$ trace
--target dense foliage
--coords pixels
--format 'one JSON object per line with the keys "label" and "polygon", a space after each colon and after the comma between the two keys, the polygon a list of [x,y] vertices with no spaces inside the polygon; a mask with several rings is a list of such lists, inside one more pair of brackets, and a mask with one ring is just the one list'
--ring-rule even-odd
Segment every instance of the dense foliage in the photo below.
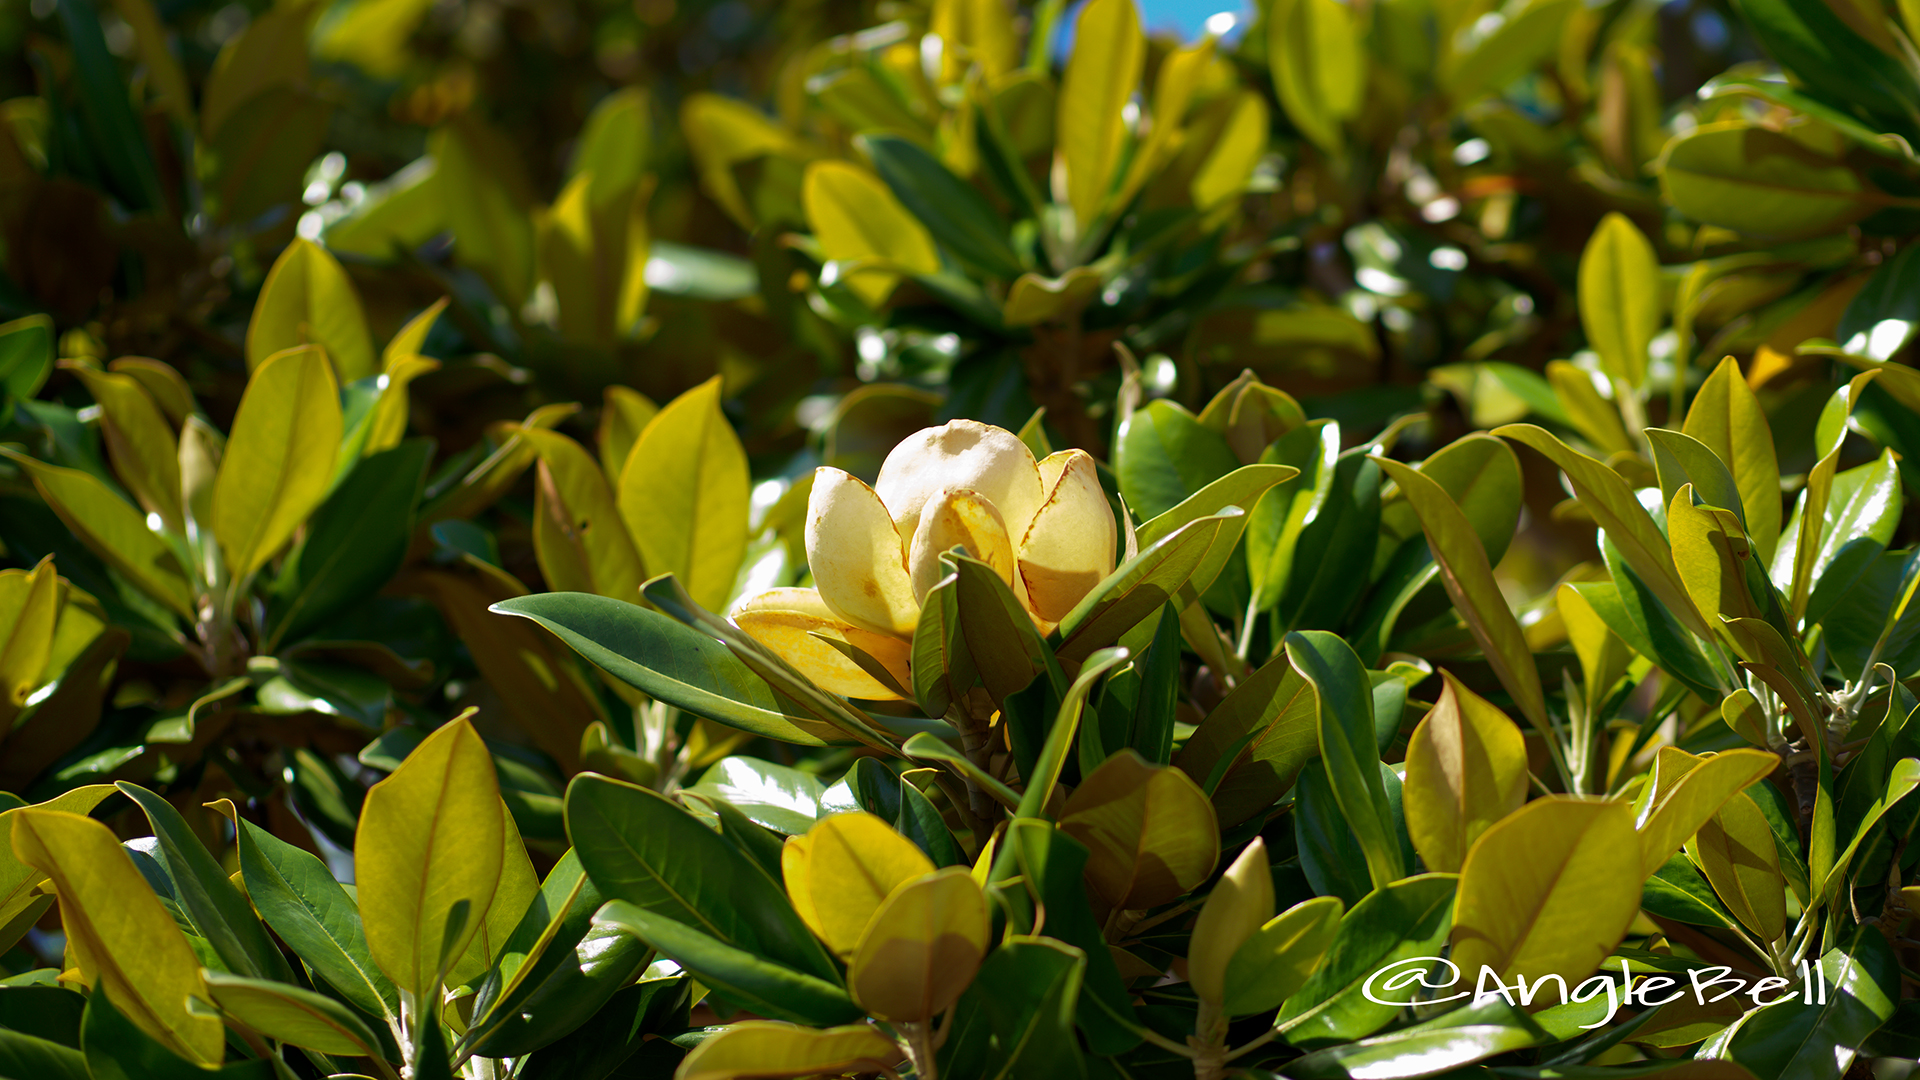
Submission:
{"label": "dense foliage", "polygon": [[1920,369],[1920,9],[1903,1],[1272,0],[1190,42],[1148,35],[1131,0],[814,3],[35,0],[0,24],[0,675],[0,1078],[725,1077],[1906,1077],[1920,1056],[1920,606]]}

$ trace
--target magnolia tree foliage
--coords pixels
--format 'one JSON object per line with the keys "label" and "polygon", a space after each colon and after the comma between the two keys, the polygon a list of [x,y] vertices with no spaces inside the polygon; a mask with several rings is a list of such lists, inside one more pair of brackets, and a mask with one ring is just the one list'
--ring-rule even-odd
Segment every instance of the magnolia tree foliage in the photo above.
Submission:
{"label": "magnolia tree foliage", "polygon": [[24,62],[0,78],[0,684],[0,1078],[743,1078],[1900,1077],[1920,1058],[1920,798],[1920,536],[1907,509],[1920,449],[1915,13],[1905,4],[1271,0],[1189,42],[1150,36],[1132,0],[803,5],[284,3],[269,9],[60,0],[25,14]]}

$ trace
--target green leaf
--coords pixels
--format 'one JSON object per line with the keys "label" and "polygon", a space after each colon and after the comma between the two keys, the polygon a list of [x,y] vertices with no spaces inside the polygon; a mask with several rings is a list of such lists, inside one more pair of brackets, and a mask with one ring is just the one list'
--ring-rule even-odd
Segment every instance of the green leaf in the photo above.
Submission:
{"label": "green leaf", "polygon": [[226,873],[171,803],[143,787],[122,781],[115,784],[119,791],[137,803],[148,819],[178,889],[179,898],[202,937],[207,938],[229,970],[246,977],[292,981],[293,973],[245,897],[234,888]]}
{"label": "green leaf", "polygon": [[1742,0],[1736,7],[1763,47],[1796,77],[1797,81],[1830,98],[1867,110],[1881,126],[1894,125],[1911,133],[1916,115],[1920,115],[1920,91],[1903,65],[1855,32],[1837,12],[1816,0]]}
{"label": "green leaf", "polygon": [[1523,6],[1466,50],[1450,49],[1451,61],[1442,68],[1448,94],[1455,102],[1464,103],[1484,94],[1500,91],[1552,56],[1563,38],[1563,30],[1578,5],[1564,0],[1538,0]]}
{"label": "green leaf", "polygon": [[[646,577],[643,561],[599,464],[575,441],[557,432],[523,429],[522,436],[532,444],[539,458],[537,516],[534,528],[536,554],[545,577],[558,589],[574,587],[635,604],[639,585]],[[685,516],[685,507],[676,511]]]}
{"label": "green leaf", "polygon": [[1074,681],[1063,696],[1060,707],[1024,792],[1019,799],[1016,818],[1038,818],[1051,799],[1053,790],[1065,765],[1068,748],[1072,745],[1082,717],[1087,697],[1098,678],[1125,661],[1129,655],[1124,648],[1109,648],[1087,657]]}
{"label": "green leaf", "polygon": [[1578,278],[1579,310],[1589,344],[1599,353],[1603,369],[1614,379],[1636,390],[1646,381],[1649,344],[1660,327],[1662,311],[1658,261],[1651,244],[1627,216],[1614,211],[1603,218],[1581,255]]}
{"label": "green leaf", "polygon": [[722,644],[670,618],[630,603],[585,593],[544,593],[512,598],[493,605],[489,611],[533,619],[601,669],[653,697],[707,719],[779,741],[803,745],[822,745],[822,739],[797,725],[783,712],[772,688]]}
{"label": "green leaf", "polygon": [[320,980],[361,1011],[376,1017],[398,1017],[400,1000],[393,985],[372,960],[357,905],[318,858],[281,840],[243,818],[229,800],[212,804],[235,823],[240,872],[250,901],[271,928]]}
{"label": "green leaf", "polygon": [[1301,871],[1314,894],[1334,896],[1351,905],[1371,892],[1371,870],[1356,834],[1348,825],[1324,761],[1315,757],[1300,770],[1292,790],[1293,834]]}
{"label": "green leaf", "polygon": [[1323,896],[1306,900],[1269,919],[1234,952],[1226,967],[1222,1007],[1229,1017],[1273,1012],[1304,985],[1326,954],[1337,931],[1345,907],[1337,897]]}
{"label": "green leaf", "polygon": [[44,313],[22,317],[0,325],[0,391],[17,399],[31,399],[38,393],[53,369],[55,357],[55,327],[52,319]]}
{"label": "green leaf", "polygon": [[1641,905],[1648,913],[1683,923],[1731,929],[1737,925],[1708,882],[1682,853],[1676,853],[1657,871],[1646,879],[1642,888]]}
{"label": "green leaf", "polygon": [[1507,1052],[1553,1041],[1523,1010],[1498,997],[1491,997],[1411,1027],[1344,1046],[1325,1048],[1287,1063],[1288,1075],[1303,1080],[1361,1077],[1391,1080],[1430,1076]]}
{"label": "green leaf", "polygon": [[[521,1057],[556,1042],[590,1021],[647,963],[654,950],[624,927],[591,926],[570,945],[550,945],[541,959],[547,961],[531,972],[525,984],[527,993],[502,1001],[502,1011],[494,1014],[500,1022],[470,1044],[475,1054],[488,1057]],[[584,923],[596,908],[577,900],[579,921]]]}
{"label": "green leaf", "polygon": [[157,514],[169,530],[184,535],[185,529],[178,447],[174,432],[156,402],[133,376],[74,365],[69,368],[86,386],[100,408],[102,433],[117,477],[147,513]]}
{"label": "green leaf", "polygon": [[1008,279],[1016,278],[1025,270],[1007,237],[1006,223],[976,189],[953,174],[942,162],[914,143],[895,135],[870,133],[856,137],[856,145],[863,150],[882,179],[905,208],[926,227],[936,241],[964,263],[987,275]]}
{"label": "green leaf", "polygon": [[68,74],[63,82],[74,91],[86,148],[103,169],[105,186],[130,212],[163,212],[167,202],[142,121],[126,91],[125,77],[116,58],[110,53],[95,6],[76,0],[62,0],[56,6],[66,33]]}
{"label": "green leaf", "polygon": [[328,1054],[379,1057],[379,1040],[352,1011],[329,997],[280,982],[248,978],[211,971],[205,973],[214,1003],[225,1013],[268,1038]]}
{"label": "green leaf", "polygon": [[1144,653],[1107,682],[1100,699],[1097,720],[1087,731],[1097,733],[1101,751],[1097,760],[1088,760],[1093,741],[1083,735],[1080,744],[1081,775],[1089,774],[1113,752],[1121,748],[1132,748],[1153,764],[1166,764],[1171,761],[1182,647],[1180,622],[1171,604],[1156,624],[1151,642]]}
{"label": "green leaf", "polygon": [[1702,125],[1668,143],[1657,167],[1665,202],[1690,219],[1748,234],[1780,240],[1809,238],[1840,230],[1876,211],[1882,202],[1844,162],[1823,156],[1774,130],[1735,120]]}
{"label": "green leaf", "polygon": [[0,1028],[0,1075],[51,1080],[89,1080],[90,1076],[85,1057],[79,1050],[52,1040],[9,1028]]}
{"label": "green leaf", "polygon": [[1457,872],[1471,847],[1488,828],[1523,805],[1528,784],[1525,740],[1519,728],[1501,711],[1458,681],[1450,672],[1443,672],[1444,686],[1436,704],[1413,731],[1406,750],[1405,816],[1412,843],[1429,869]]}
{"label": "green leaf", "polygon": [[1001,702],[1044,674],[1058,685],[1065,683],[1024,607],[994,569],[981,561],[956,552],[943,555],[941,560],[955,575],[955,601],[959,624],[972,666],[978,670],[982,682],[995,702]]}
{"label": "green leaf", "polygon": [[1834,331],[1833,337],[1845,351],[1877,361],[1888,361],[1910,341],[1920,320],[1920,307],[1915,301],[1916,271],[1920,271],[1920,257],[1911,245],[1876,268],[1848,305]]}
{"label": "green leaf", "polygon": [[318,345],[332,362],[338,383],[348,383],[380,373],[359,299],[343,268],[323,247],[299,237],[285,248],[267,275],[248,326],[246,348],[248,371],[255,371],[276,353],[306,345]]}
{"label": "green leaf", "polygon": [[[1114,454],[1114,469],[1129,507],[1144,520],[1156,519],[1212,483],[1240,468],[1240,461],[1223,436],[1201,424],[1192,414],[1170,400],[1158,399],[1135,411],[1121,426]],[[1129,0],[1105,0],[1115,5]],[[1142,538],[1142,548],[1151,543]]]}
{"label": "green leaf", "polygon": [[1827,985],[1816,989],[1814,1002],[1800,1000],[1798,979],[1780,991],[1796,995],[1754,1010],[1698,1048],[1695,1058],[1728,1060],[1741,1064],[1757,1075],[1812,1080],[1838,1080],[1847,1072],[1861,1043],[1892,1016],[1901,991],[1897,960],[1876,927],[1861,925],[1843,931],[1839,944],[1820,958],[1816,977]]}
{"label": "green leaf", "polygon": [[714,765],[687,791],[726,801],[740,810],[754,823],[787,835],[803,835],[822,815],[821,799],[824,787],[816,776],[793,768],[743,756],[729,756]]}
{"label": "green leaf", "polygon": [[1682,486],[1691,484],[1696,504],[1729,510],[1739,518],[1743,531],[1746,527],[1744,501],[1730,470],[1711,449],[1688,435],[1658,428],[1646,428],[1645,432],[1652,449],[1664,505],[1670,506]]}
{"label": "green leaf", "polygon": [[1318,744],[1337,800],[1365,855],[1373,886],[1377,889],[1403,876],[1396,826],[1381,782],[1375,746],[1371,684],[1357,655],[1341,638],[1321,630],[1287,634],[1285,646],[1289,660],[1316,692]]}
{"label": "green leaf", "polygon": [[[580,1080],[608,1076],[631,1059],[649,1057],[665,1060],[661,1068],[668,1070],[678,1061],[683,1051],[666,1040],[686,1030],[693,979],[683,974],[656,976],[652,968],[639,983],[622,989],[575,1031],[530,1056],[518,1075],[519,1080]],[[659,971],[678,969],[669,961],[660,963]]]}
{"label": "green leaf", "polygon": [[1078,1076],[1082,1070],[1074,1016],[1086,970],[1086,955],[1079,949],[1051,938],[1015,937],[1003,943],[989,955],[955,1008],[953,1026],[938,1059],[941,1074],[1003,1080],[1027,1076]]}
{"label": "green leaf", "polygon": [[852,1022],[864,1015],[839,984],[786,966],[764,956],[757,949],[738,947],[665,914],[618,899],[610,900],[595,917],[596,924],[615,925],[644,940],[695,975],[702,982],[735,1003],[767,1016],[815,1026]]}
{"label": "green leaf", "polygon": [[979,680],[979,673],[967,645],[959,615],[958,603],[959,585],[957,572],[951,572],[933,587],[922,601],[921,613],[914,633],[910,663],[915,699],[928,717],[944,717],[955,702],[963,701],[967,693]]}
{"label": "green leaf", "polygon": [[229,570],[237,579],[250,575],[270,559],[325,498],[332,478],[343,426],[336,381],[323,350],[307,345],[274,354],[256,367],[240,404],[214,485],[211,527],[225,553]]}
{"label": "green leaf", "polygon": [[1268,809],[1285,794],[1304,764],[1319,754],[1317,697],[1310,682],[1294,670],[1284,652],[1238,683],[1202,721],[1174,759],[1174,763],[1211,791],[1211,798],[1223,828],[1230,828]]}
{"label": "green leaf", "polygon": [[282,641],[297,641],[308,632],[374,595],[401,568],[412,538],[414,517],[434,445],[428,440],[414,440],[362,459],[313,515],[307,536],[274,581],[267,616],[269,652]]}
{"label": "green leaf", "polygon": [[1834,475],[1817,550],[1812,559],[1812,587],[1806,607],[1806,619],[1817,622],[1859,579],[1891,542],[1904,504],[1896,463],[1892,453],[1884,449],[1875,461]]}
{"label": "green leaf", "polygon": [[360,814],[354,843],[357,886],[368,950],[380,968],[402,991],[424,996],[440,983],[480,929],[502,880],[507,823],[490,754],[468,720],[461,718],[444,725],[416,747],[399,769],[369,790]]}
{"label": "green leaf", "polygon": [[1340,447],[1340,430],[1336,421],[1317,420],[1288,432],[1265,448],[1261,462],[1287,465],[1300,471],[1262,496],[1253,509],[1247,527],[1247,560],[1256,605],[1261,611],[1271,608],[1288,589],[1301,533],[1322,511],[1330,498]]}
{"label": "green leaf", "polygon": [[819,798],[819,808],[822,815],[864,810],[880,818],[926,853],[937,868],[966,862],[963,852],[934,805],[920,790],[874,758],[863,757],[856,760],[841,781],[823,791]]}
{"label": "green leaf", "polygon": [[267,1059],[249,1059],[216,1069],[180,1058],[127,1018],[111,995],[98,988],[89,996],[81,1033],[81,1046],[91,1080],[276,1080],[276,1074]]}
{"label": "green leaf", "polygon": [[[1497,567],[1517,530],[1523,499],[1523,480],[1518,458],[1503,441],[1478,432],[1449,443],[1418,464],[1420,473],[1437,483],[1460,508],[1486,552],[1489,563]],[[1386,501],[1381,510],[1382,532],[1402,539],[1420,535],[1419,515],[1410,502],[1403,498]]]}
{"label": "green leaf", "polygon": [[1835,859],[1823,882],[1813,882],[1815,896],[1831,902],[1839,893],[1846,880],[1846,872],[1852,859],[1875,825],[1886,811],[1920,785],[1920,759],[1909,757],[1896,762],[1889,771],[1884,795],[1868,807],[1847,846]]}
{"label": "green leaf", "polygon": [[142,513],[101,481],[84,471],[41,462],[0,446],[0,455],[26,471],[43,501],[87,548],[166,608],[188,619],[196,617],[192,588],[173,549],[147,525]]}
{"label": "green leaf", "polygon": [[1341,455],[1335,463],[1327,500],[1303,527],[1292,557],[1295,568],[1313,567],[1312,574],[1291,573],[1276,609],[1282,622],[1296,629],[1340,627],[1359,602],[1362,590],[1355,585],[1370,574],[1380,536],[1381,470],[1366,454],[1366,447],[1358,447]]}
{"label": "green leaf", "polygon": [[1464,513],[1439,484],[1404,464],[1384,458],[1375,458],[1379,465],[1396,482],[1420,518],[1447,593],[1500,680],[1530,723],[1544,735],[1552,732],[1534,655],[1494,578],[1491,565]]}
{"label": "green leaf", "polygon": [[[688,928],[728,949],[745,951],[817,980],[837,979],[831,961],[776,884],[763,869],[684,810],[655,792],[594,774],[581,774],[569,784],[566,801],[568,832],[583,867],[602,894]],[[645,932],[640,935],[672,956],[671,950]]]}
{"label": "green leaf", "polygon": [[1366,981],[1389,966],[1422,961],[1437,954],[1450,929],[1457,877],[1450,874],[1427,874],[1406,878],[1369,894],[1345,914],[1324,962],[1302,989],[1282,1006],[1277,1021],[1289,1042],[1304,1049],[1366,1037],[1392,1021],[1400,1007],[1371,1001],[1364,993]]}
{"label": "green leaf", "polygon": [[1693,606],[1678,575],[1665,537],[1636,499],[1630,486],[1620,475],[1594,459],[1574,451],[1545,430],[1533,425],[1517,424],[1497,428],[1492,434],[1525,443],[1553,461],[1570,480],[1575,494],[1653,594],[1683,626],[1704,639],[1711,633]]}

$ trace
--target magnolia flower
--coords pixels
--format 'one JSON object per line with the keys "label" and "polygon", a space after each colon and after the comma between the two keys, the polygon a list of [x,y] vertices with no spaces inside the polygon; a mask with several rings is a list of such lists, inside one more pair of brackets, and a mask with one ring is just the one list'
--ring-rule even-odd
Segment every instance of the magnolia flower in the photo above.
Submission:
{"label": "magnolia flower", "polygon": [[911,642],[925,597],[943,576],[939,556],[957,546],[998,572],[1044,634],[1114,569],[1117,526],[1089,455],[1080,450],[1059,451],[1038,462],[1019,437],[1005,429],[968,420],[958,420],[913,434],[887,455],[873,488],[836,467],[818,468],[809,498],[805,545],[816,588],[781,588],[747,598],[732,613],[741,629],[775,651],[828,691],[858,698],[891,699],[901,697],[818,635],[850,643],[879,661],[901,687],[911,687]]}

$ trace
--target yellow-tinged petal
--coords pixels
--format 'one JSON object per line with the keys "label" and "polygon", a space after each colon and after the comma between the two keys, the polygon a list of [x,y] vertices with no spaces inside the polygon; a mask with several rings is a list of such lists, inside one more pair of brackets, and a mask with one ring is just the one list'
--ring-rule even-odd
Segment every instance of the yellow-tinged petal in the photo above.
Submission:
{"label": "yellow-tinged petal", "polygon": [[782,656],[817,685],[829,692],[855,698],[890,700],[899,696],[818,635],[824,634],[852,644],[880,661],[905,686],[911,683],[909,671],[910,644],[901,638],[874,633],[850,624],[833,613],[813,588],[778,588],[747,599],[736,608],[732,619],[743,631]]}
{"label": "yellow-tinged petal", "polygon": [[1191,937],[1188,959],[1189,981],[1198,997],[1217,1004],[1223,1001],[1225,973],[1233,954],[1274,915],[1275,900],[1269,859],[1262,839],[1256,838],[1238,857],[1206,899]]}
{"label": "yellow-tinged petal", "polygon": [[699,1043],[683,1060],[674,1074],[677,1080],[737,1080],[741,1078],[786,1078],[842,1075],[851,1071],[874,1072],[897,1063],[903,1055],[893,1041],[866,1024],[815,1030],[777,1021],[752,1020],[732,1024]]}
{"label": "yellow-tinged petal", "polygon": [[976,492],[997,507],[1010,537],[1023,536],[1046,496],[1031,450],[1014,433],[999,427],[963,419],[917,432],[898,444],[884,460],[874,487],[904,537],[916,534],[922,510],[946,489],[966,489]]}
{"label": "yellow-tinged petal", "polygon": [[1050,622],[1059,622],[1097,583],[1113,572],[1117,531],[1112,509],[1098,480],[1094,459],[1083,450],[1058,451],[1039,463],[1038,470],[1049,494],[1021,540],[1018,553],[1020,572],[1032,611]]}
{"label": "yellow-tinged petal", "polygon": [[922,601],[944,574],[938,556],[957,546],[966,548],[970,555],[991,567],[1011,587],[1014,580],[1014,554],[1010,534],[998,507],[977,492],[965,489],[947,489],[940,492],[923,508],[912,538],[908,563],[916,599]]}
{"label": "yellow-tinged petal", "polygon": [[888,510],[874,490],[842,470],[824,466],[818,470],[809,496],[805,543],[809,564],[819,595],[833,613],[850,624],[880,633],[910,637],[917,624],[919,611],[905,563],[905,545]]}
{"label": "yellow-tinged petal", "polygon": [[900,885],[890,894],[872,918],[849,966],[848,984],[855,1000],[873,1016],[896,1022],[924,1022],[949,1008],[971,982],[987,951],[990,926],[984,893],[965,866],[953,866]]}
{"label": "yellow-tinged petal", "polygon": [[854,953],[873,916],[891,892],[902,883],[932,873],[935,868],[926,854],[876,816],[861,811],[824,818],[804,835],[789,840],[782,851],[782,875],[788,893],[803,921],[836,953],[846,958]]}

